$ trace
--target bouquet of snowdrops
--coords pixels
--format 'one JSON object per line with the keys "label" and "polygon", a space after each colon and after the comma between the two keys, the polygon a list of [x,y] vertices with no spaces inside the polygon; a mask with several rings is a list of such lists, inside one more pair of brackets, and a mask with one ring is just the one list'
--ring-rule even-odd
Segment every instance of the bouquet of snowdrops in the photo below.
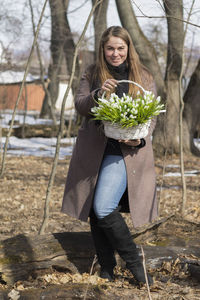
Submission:
{"label": "bouquet of snowdrops", "polygon": [[[149,127],[151,119],[155,116],[166,110],[164,110],[164,105],[159,102],[161,101],[160,96],[156,98],[154,94],[150,91],[146,91],[140,86],[144,92],[142,93],[138,92],[135,98],[125,94],[120,98],[114,93],[112,93],[109,99],[106,99],[104,93],[101,98],[98,99],[98,106],[92,107],[91,111],[95,120],[100,120],[104,122],[104,127],[108,125],[116,129],[117,128],[122,131],[121,129],[126,129],[130,132],[131,129],[135,130],[139,128]],[[149,133],[147,131],[146,135]]]}

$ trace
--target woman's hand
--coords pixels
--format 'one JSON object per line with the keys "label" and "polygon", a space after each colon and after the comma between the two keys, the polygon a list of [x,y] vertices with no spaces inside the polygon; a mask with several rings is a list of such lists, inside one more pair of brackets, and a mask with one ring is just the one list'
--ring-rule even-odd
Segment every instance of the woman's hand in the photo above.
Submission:
{"label": "woman's hand", "polygon": [[128,140],[121,140],[120,138],[119,142],[122,143],[127,144],[125,145],[135,147],[140,145],[141,144],[141,140],[140,139]]}
{"label": "woman's hand", "polygon": [[101,96],[103,96],[101,95],[105,92],[109,92],[113,91],[113,90],[117,85],[117,80],[113,79],[107,79],[103,84],[101,88],[98,93],[99,98]]}

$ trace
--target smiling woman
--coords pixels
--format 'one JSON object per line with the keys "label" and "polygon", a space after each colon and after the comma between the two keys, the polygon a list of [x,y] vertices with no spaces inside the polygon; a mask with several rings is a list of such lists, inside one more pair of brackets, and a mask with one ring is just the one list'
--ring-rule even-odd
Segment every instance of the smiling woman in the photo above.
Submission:
{"label": "smiling woman", "polygon": [[[101,269],[100,276],[109,280],[114,278],[113,270],[116,264],[114,252],[117,251],[126,263],[127,268],[131,271],[137,283],[142,284],[146,282],[143,266],[136,246],[132,239],[129,229],[120,212],[125,210],[131,213],[133,224],[137,226],[150,222],[157,216],[157,209],[155,191],[155,175],[153,155],[151,140],[151,135],[155,125],[153,118],[146,138],[123,140],[108,138],[102,129],[103,125],[100,120],[94,120],[90,109],[102,106],[98,96],[104,93],[109,94],[115,92],[118,97],[122,97],[124,93],[133,96],[141,89],[141,85],[147,90],[156,94],[155,86],[152,76],[140,62],[128,32],[120,26],[111,26],[103,33],[100,41],[98,58],[96,64],[89,66],[82,78],[75,101],[75,106],[77,110],[84,118],[76,141],[67,177],[62,208],[63,212],[86,222],[90,216],[91,231]],[[149,285],[153,282],[151,276],[147,275]],[[136,81],[138,85],[129,84],[129,81]],[[124,108],[124,114],[128,113],[127,104]],[[123,81],[119,85],[119,79]]]}

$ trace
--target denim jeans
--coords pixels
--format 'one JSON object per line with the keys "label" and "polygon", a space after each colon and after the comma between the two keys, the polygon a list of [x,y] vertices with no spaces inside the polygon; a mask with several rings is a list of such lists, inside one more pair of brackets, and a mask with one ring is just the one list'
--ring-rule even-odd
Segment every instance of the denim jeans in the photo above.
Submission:
{"label": "denim jeans", "polygon": [[123,157],[119,155],[105,155],[102,162],[100,169],[98,178],[95,191],[93,206],[94,211],[97,218],[101,219],[110,214],[114,210],[118,207],[120,200],[126,189],[127,183],[127,179],[126,168]]}

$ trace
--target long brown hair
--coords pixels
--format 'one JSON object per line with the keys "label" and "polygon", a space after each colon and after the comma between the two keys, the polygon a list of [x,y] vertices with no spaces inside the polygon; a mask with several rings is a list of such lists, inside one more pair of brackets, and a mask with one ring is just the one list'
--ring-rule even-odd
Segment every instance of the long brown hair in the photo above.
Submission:
{"label": "long brown hair", "polygon": [[[122,27],[118,26],[111,26],[103,32],[99,45],[98,60],[96,64],[97,66],[97,70],[96,75],[99,79],[102,85],[105,80],[109,78],[113,78],[113,76],[111,75],[107,66],[105,57],[104,52],[104,47],[105,45],[112,36],[120,38],[127,44],[128,48],[127,62],[129,71],[129,80],[135,81],[136,82],[142,86],[141,77],[142,66],[141,64],[137,53],[134,47],[130,36],[126,29]],[[136,94],[139,88],[133,84],[129,84],[129,94],[134,95]]]}

